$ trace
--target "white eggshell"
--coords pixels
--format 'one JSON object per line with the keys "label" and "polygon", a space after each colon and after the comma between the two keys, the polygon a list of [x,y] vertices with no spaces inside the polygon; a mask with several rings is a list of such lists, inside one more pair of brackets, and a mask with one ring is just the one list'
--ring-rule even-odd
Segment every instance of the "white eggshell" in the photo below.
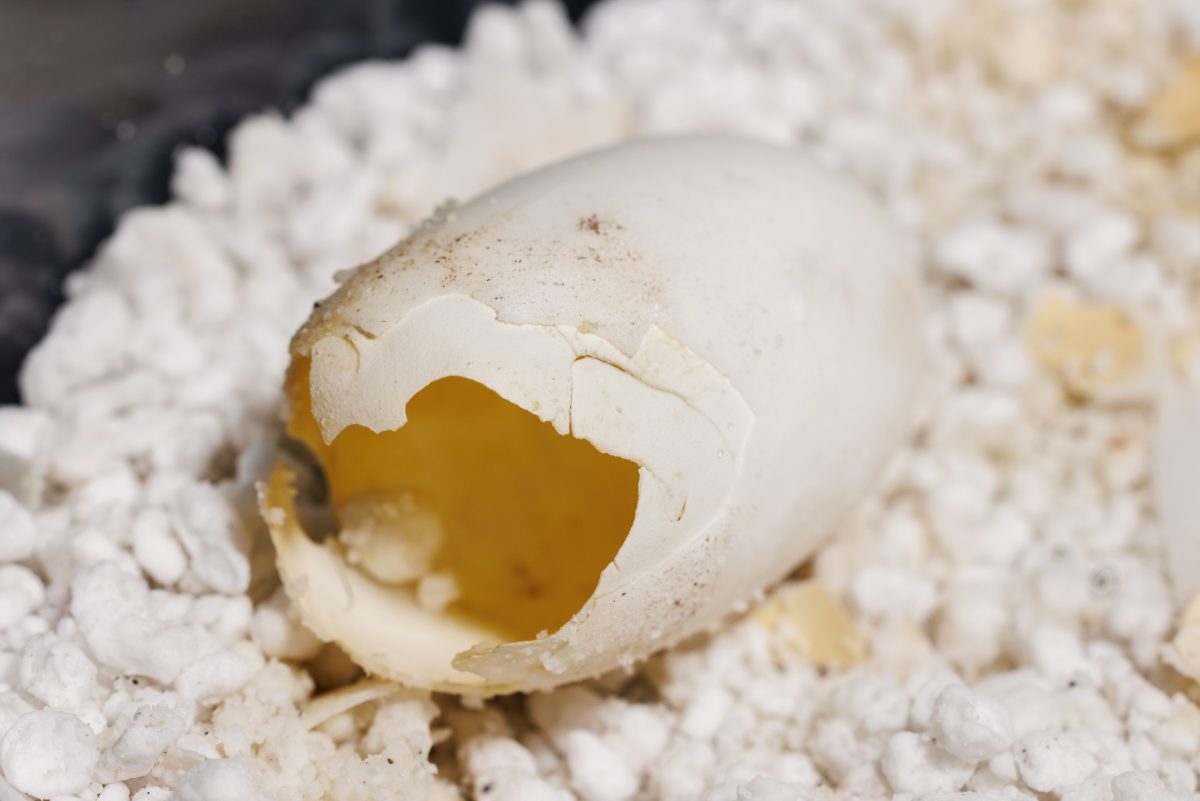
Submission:
{"label": "white eggshell", "polygon": [[910,244],[862,192],[793,151],[731,138],[693,137],[639,141],[585,155],[515,179],[459,208],[443,212],[378,261],[359,267],[315,313],[293,341],[293,357],[310,359],[311,408],[326,443],[351,424],[385,432],[405,426],[407,401],[442,376],[468,377],[568,434],[639,465],[638,500],[631,530],[588,601],[561,629],[527,641],[484,644],[488,633],[414,604],[410,592],[382,585],[345,563],[336,542],[315,543],[299,528],[285,475],[278,473],[263,491],[263,506],[278,551],[281,576],[307,624],[322,638],[335,640],[370,672],[417,686],[476,695],[545,688],[627,665],[721,620],[735,605],[782,577],[813,550],[870,484],[907,429],[923,361],[918,289]]}

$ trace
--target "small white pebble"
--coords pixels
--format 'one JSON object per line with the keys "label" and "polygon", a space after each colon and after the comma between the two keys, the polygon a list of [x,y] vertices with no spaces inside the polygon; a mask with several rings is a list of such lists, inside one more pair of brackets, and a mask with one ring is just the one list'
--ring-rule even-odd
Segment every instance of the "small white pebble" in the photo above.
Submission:
{"label": "small white pebble", "polygon": [[949,686],[962,684],[962,679],[950,671],[940,670],[929,674],[917,674],[910,678],[908,689],[911,698],[909,716],[909,725],[913,730],[924,731],[930,728],[935,704],[942,691]]}
{"label": "small white pebble", "polygon": [[941,747],[965,761],[976,762],[989,759],[1008,748],[1015,737],[1011,716],[1001,703],[985,695],[973,692],[960,685],[947,686],[939,695],[934,705],[931,723],[931,732]]}
{"label": "small white pebble", "polygon": [[204,482],[184,486],[175,496],[172,506],[172,519],[175,531],[190,559],[192,572],[204,583],[221,594],[243,594],[249,585],[250,567],[246,554],[249,544],[246,533],[227,501],[217,488]]}
{"label": "small white pebble", "polygon": [[1010,611],[1001,594],[1000,588],[975,582],[956,582],[943,593],[943,604],[935,626],[935,641],[940,652],[963,671],[977,670],[992,663],[1002,652],[1010,622],[1009,617]]}
{"label": "small white pebble", "polygon": [[472,62],[488,69],[494,69],[499,65],[508,66],[520,62],[525,56],[526,38],[517,13],[507,7],[496,5],[485,5],[471,15],[464,37],[464,50],[469,56]]}
{"label": "small white pebble", "polygon": [[1008,711],[1014,727],[1014,736],[1018,738],[1038,730],[1058,728],[1062,723],[1064,715],[1061,698],[1052,692],[1047,681],[1029,671],[994,674],[975,685],[974,690],[979,693],[984,693],[996,699]]}
{"label": "small white pebble", "polygon": [[166,801],[173,798],[173,794],[168,788],[154,785],[141,788],[133,797],[133,801]]}
{"label": "small white pebble", "polygon": [[31,614],[19,619],[10,625],[4,633],[6,638],[8,647],[12,649],[21,649],[34,637],[49,631],[49,625],[44,618]]}
{"label": "small white pebble", "polygon": [[1169,268],[1179,273],[1188,274],[1200,265],[1200,221],[1189,215],[1187,216],[1164,216],[1155,221],[1152,236],[1156,249]]}
{"label": "small white pebble", "polygon": [[290,609],[290,601],[281,588],[265,602],[256,608],[250,624],[250,632],[255,642],[267,657],[304,661],[314,658],[323,646],[322,642],[298,621]]}
{"label": "small white pebble", "polygon": [[510,773],[529,776],[534,776],[537,772],[537,764],[529,749],[514,739],[507,737],[484,735],[467,739],[462,745],[460,759],[470,773],[477,778],[489,776],[496,773]]}
{"label": "small white pebble", "polygon": [[1065,261],[1070,272],[1086,285],[1103,279],[1105,272],[1113,269],[1130,251],[1141,235],[1137,221],[1130,215],[1113,210],[1095,216],[1069,234],[1065,244]]}
{"label": "small white pebble", "polygon": [[1014,784],[1018,783],[1020,776],[1015,759],[1010,750],[995,756],[986,763],[986,769],[993,776],[1007,783]]}
{"label": "small white pebble", "polygon": [[822,777],[810,758],[805,754],[793,752],[785,752],[771,762],[769,766],[769,773],[773,778],[792,786],[814,788],[821,784]]}
{"label": "small white pebble", "polygon": [[226,596],[213,594],[197,598],[189,611],[188,619],[203,626],[224,645],[231,645],[241,639],[247,634],[253,615],[253,604],[247,596]]}
{"label": "small white pebble", "polygon": [[78,645],[51,634],[45,634],[34,638],[23,649],[18,669],[21,683],[26,692],[52,707],[76,712],[94,691],[97,673],[95,666]]}
{"label": "small white pebble", "polygon": [[929,737],[912,732],[898,732],[888,739],[879,767],[894,793],[914,793],[941,790],[949,791],[961,789],[974,771],[974,765],[959,759],[935,745]]}
{"label": "small white pebble", "polygon": [[206,656],[186,667],[175,681],[175,687],[182,697],[195,702],[210,702],[230,694],[243,686],[250,679],[250,667],[243,658],[231,650],[222,650]]}
{"label": "small white pebble", "polygon": [[161,757],[184,733],[186,725],[183,719],[168,707],[160,705],[146,705],[138,708],[129,723],[113,743],[104,752],[99,762],[98,773],[106,781],[119,781],[140,778],[150,773]]}
{"label": "small white pebble", "polygon": [[731,695],[725,690],[719,687],[706,687],[699,690],[684,709],[679,729],[689,736],[702,740],[710,739],[716,733],[734,701]]}
{"label": "small white pebble", "polygon": [[97,796],[96,801],[130,801],[130,791],[127,785],[118,782],[106,785],[102,791]]}
{"label": "small white pebble", "polygon": [[688,801],[701,797],[714,770],[714,755],[710,745],[689,742],[667,749],[653,774],[652,788],[657,796],[667,801]]}
{"label": "small white pebble", "polygon": [[157,471],[182,476],[195,480],[203,480],[223,442],[224,433],[220,421],[212,414],[205,413],[190,416],[174,425],[165,435],[156,441],[150,455],[152,463]]}
{"label": "small white pebble", "polygon": [[1113,777],[1111,783],[1112,801],[1187,801],[1191,796],[1186,793],[1175,792],[1166,787],[1160,777],[1152,771],[1131,771]]}
{"label": "small white pebble", "polygon": [[637,773],[645,772],[661,754],[670,740],[672,723],[666,712],[660,708],[613,699],[608,699],[598,711],[607,743],[621,754]]}
{"label": "small white pebble", "polygon": [[255,801],[259,796],[256,789],[253,768],[246,763],[234,760],[215,759],[204,762],[191,769],[183,775],[175,789],[172,801]]}
{"label": "small white pebble", "polygon": [[761,776],[737,788],[737,796],[736,801],[805,801],[809,796],[806,788],[778,780],[770,777]]}
{"label": "small white pebble", "polygon": [[1025,653],[1032,666],[1045,675],[1059,680],[1065,683],[1077,674],[1090,672],[1091,668],[1088,662],[1079,638],[1075,633],[1058,624],[1040,621],[1023,630],[1017,647]]}
{"label": "small white pebble", "polygon": [[[1159,766],[1159,772],[1168,788],[1177,792],[1186,793],[1195,793],[1198,785],[1197,777],[1194,769],[1187,759],[1181,758],[1177,759],[1165,759]],[[1195,751],[1189,751],[1188,756]]]}
{"label": "small white pebble", "polygon": [[17,692],[7,691],[0,691],[0,738],[1,740],[10,728],[24,715],[34,710],[33,706]]}
{"label": "small white pebble", "polygon": [[218,160],[210,151],[193,147],[183,148],[176,156],[174,175],[172,181],[172,189],[175,194],[185,201],[199,208],[211,209],[220,208],[228,203],[231,195],[228,179]]}
{"label": "small white pebble", "polygon": [[1017,295],[1040,279],[1050,269],[1051,253],[1048,244],[1027,230],[1009,228],[993,221],[982,221],[965,225],[951,231],[936,245],[935,258],[941,268],[950,274],[963,278],[983,290],[1008,295]]}
{"label": "small white pebble", "polygon": [[187,557],[182,547],[171,532],[170,521],[166,513],[158,509],[149,509],[139,515],[133,525],[133,553],[144,572],[157,583],[164,586],[173,585],[182,578],[188,567]]}
{"label": "small white pebble", "polygon": [[1031,788],[1040,792],[1063,792],[1081,784],[1093,774],[1098,766],[1094,756],[1074,742],[1068,735],[1040,730],[1023,737],[1013,745],[1013,752],[1022,780]]}
{"label": "small white pebble", "polygon": [[128,673],[148,676],[162,683],[169,683],[194,659],[197,647],[195,635],[188,626],[164,624],[151,616],[149,592],[140,575],[126,571],[113,562],[100,562],[78,575],[72,583],[71,612],[93,655],[100,663]]}
{"label": "small white pebble", "polygon": [[907,694],[887,678],[871,675],[852,676],[835,689],[831,699],[833,713],[841,720],[854,721],[856,730],[865,735],[892,732],[903,728],[909,718],[909,699]]}
{"label": "small white pebble", "polygon": [[42,799],[79,792],[88,786],[100,755],[94,732],[76,716],[61,711],[43,710],[25,714],[8,732],[0,743],[0,770],[9,783],[21,791]]}
{"label": "small white pebble", "polygon": [[916,573],[899,567],[880,565],[871,565],[861,570],[854,580],[851,591],[855,605],[863,614],[884,619],[897,619],[919,622],[928,617],[935,607],[937,599],[936,589],[932,582]]}
{"label": "small white pebble", "polygon": [[463,743],[459,754],[461,763],[472,780],[475,797],[481,801],[573,801],[574,797],[569,791],[555,786],[539,777],[537,760],[524,745],[508,737],[484,735],[472,738]]}
{"label": "small white pebble", "polygon": [[125,465],[120,465],[109,469],[83,483],[72,496],[74,512],[84,519],[105,516],[116,512],[125,513],[137,503],[142,491],[141,482],[132,469]]}
{"label": "small white pebble", "polygon": [[600,711],[603,706],[603,699],[596,690],[583,684],[566,686],[551,693],[546,692],[532,693],[528,699],[529,713],[535,724],[548,734],[560,750],[565,750],[565,733],[578,728],[600,729]]}
{"label": "small white pebble", "polygon": [[0,630],[7,628],[39,606],[44,598],[45,590],[40,578],[28,568],[14,564],[0,565]]}
{"label": "small white pebble", "polygon": [[38,534],[33,517],[15,497],[7,491],[0,489],[0,562],[22,561],[33,555],[38,543]]}
{"label": "small white pebble", "polygon": [[568,791],[536,776],[517,775],[510,777],[501,783],[489,782],[476,782],[476,800],[481,801],[575,801],[575,796]]}
{"label": "small white pebble", "polygon": [[41,494],[52,428],[54,421],[45,410],[19,406],[0,406],[0,489],[12,494],[18,502],[29,505],[35,503]]}
{"label": "small white pebble", "polygon": [[427,756],[433,744],[429,729],[430,723],[439,713],[438,708],[426,697],[418,695],[414,697],[399,697],[381,702],[375,713],[373,721],[360,742],[360,748],[369,753],[384,753],[399,743],[406,743],[411,752],[423,757]]}
{"label": "small white pebble", "polygon": [[593,733],[581,729],[568,732],[565,738],[565,756],[572,786],[584,801],[626,801],[634,796],[639,786],[639,781],[624,760]]}
{"label": "small white pebble", "polygon": [[[819,719],[810,734],[806,745],[815,765],[834,783],[842,783],[867,764],[878,758],[878,750],[875,744],[867,744],[862,741],[855,721],[841,716]],[[715,766],[709,766],[710,771]]]}

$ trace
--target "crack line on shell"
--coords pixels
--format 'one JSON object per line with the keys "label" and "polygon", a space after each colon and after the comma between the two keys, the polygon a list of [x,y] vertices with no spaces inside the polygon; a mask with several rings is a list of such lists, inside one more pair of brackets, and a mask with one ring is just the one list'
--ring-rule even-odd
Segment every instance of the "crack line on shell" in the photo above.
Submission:
{"label": "crack line on shell", "polygon": [[[741,462],[741,448],[728,440],[715,420],[682,393],[669,387],[651,381],[646,377],[635,373],[627,368],[599,355],[590,353],[581,353],[573,342],[560,330],[561,326],[545,324],[515,324],[502,321],[497,316],[497,321],[507,325],[539,325],[553,329],[576,354],[575,362],[589,358],[610,366],[624,373],[647,387],[673,396],[677,398],[711,425],[720,441],[728,447],[736,460]],[[686,348],[655,324],[651,324],[646,333],[652,328],[657,330],[670,342],[682,348]],[[712,367],[714,373],[732,388],[732,383],[721,373]],[[614,343],[595,334],[591,334],[607,344],[620,351]],[[754,413],[745,405],[750,414],[750,426],[753,427]],[[711,368],[711,364],[702,359],[705,365]],[[629,359],[635,358],[621,352]],[[578,335],[578,329],[571,328]],[[733,393],[740,395],[734,388]],[[643,334],[643,343],[647,334]],[[572,399],[574,387],[572,382]],[[573,430],[573,413],[571,425]],[[746,436],[750,435],[748,427]]]}
{"label": "crack line on shell", "polygon": [[[361,364],[361,354],[347,335],[353,330],[369,341],[378,341],[390,330],[404,323],[412,314],[430,303],[449,298],[463,298],[482,306],[490,312],[494,321],[501,325],[519,328],[533,328],[550,330],[561,339],[576,355],[576,361],[580,358],[593,358],[624,372],[646,386],[675,396],[691,409],[707,420],[716,432],[718,437],[740,462],[742,444],[731,442],[715,421],[681,392],[637,374],[625,367],[595,354],[581,354],[577,346],[561,329],[568,328],[578,335],[583,336],[575,326],[545,322],[515,322],[502,318],[496,309],[470,294],[451,293],[431,298],[411,309],[400,318],[381,329],[378,333],[373,333],[360,324],[350,322],[340,315],[334,319],[344,330],[340,335],[331,331],[324,335],[344,339],[354,348]],[[750,419],[743,440],[748,438],[756,416],[725,375],[711,366],[711,362],[698,357],[739,399],[746,410]],[[641,339],[643,343],[651,330],[658,330],[665,339],[683,350],[694,353],[656,324],[651,322],[642,333]],[[609,340],[596,334],[590,334],[610,346],[630,360],[636,358],[637,351],[630,355]]]}

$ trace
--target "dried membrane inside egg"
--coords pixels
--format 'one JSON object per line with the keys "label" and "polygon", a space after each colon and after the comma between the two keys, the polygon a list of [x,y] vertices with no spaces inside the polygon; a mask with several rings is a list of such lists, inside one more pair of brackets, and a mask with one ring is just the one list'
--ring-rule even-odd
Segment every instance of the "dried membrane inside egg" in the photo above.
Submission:
{"label": "dried membrane inside egg", "polygon": [[417,580],[429,571],[442,540],[442,518],[427,501],[418,500],[412,488],[402,488],[397,490],[368,490],[349,497],[337,506],[336,516],[339,526],[338,536],[346,550],[347,560],[354,565],[359,565],[376,579],[391,583],[403,583]]}
{"label": "dried membrane inside egg", "polygon": [[374,674],[422,687],[481,694],[544,688],[607,671],[715,624],[734,607],[803,559],[871,481],[906,428],[922,365],[919,305],[909,246],[865,196],[792,152],[729,138],[647,140],[593,153],[524,176],[432,220],[381,259],[358,268],[294,338],[288,380],[288,433],[309,448],[323,470],[338,534],[316,542],[299,524],[291,471],[281,464],[263,488],[261,500],[286,588],[307,624]]}

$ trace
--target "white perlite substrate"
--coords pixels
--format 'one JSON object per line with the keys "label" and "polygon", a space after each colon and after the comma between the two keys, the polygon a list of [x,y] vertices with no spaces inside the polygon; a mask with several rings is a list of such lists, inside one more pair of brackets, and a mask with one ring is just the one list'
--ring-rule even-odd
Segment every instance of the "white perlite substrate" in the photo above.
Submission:
{"label": "white perlite substrate", "polygon": [[[358,65],[327,80],[289,121],[269,113],[246,121],[232,134],[226,167],[202,150],[180,154],[171,205],[129,213],[90,269],[70,280],[69,301],[22,375],[27,407],[0,409],[0,797],[92,801],[479,799],[483,801],[814,801],[818,799],[1149,801],[1194,798],[1200,766],[1200,712],[1160,658],[1179,608],[1168,591],[1147,483],[1153,392],[1107,390],[1131,351],[1101,349],[1082,363],[1059,352],[1119,317],[1124,344],[1194,333],[1200,276],[1200,151],[1129,126],[1200,45],[1200,5],[1193,0],[610,0],[593,11],[577,37],[550,3],[478,13],[462,51],[427,46],[402,63]],[[448,195],[465,197],[518,171],[578,150],[644,133],[718,129],[801,146],[869,188],[924,244],[934,370],[919,438],[813,565],[813,577],[853,609],[867,655],[857,667],[818,669],[754,617],[607,680],[477,706],[386,687],[309,705],[316,691],[353,681],[354,667],[295,624],[279,586],[252,488],[276,457],[280,390],[289,337],[340,270],[387,248]]]}

